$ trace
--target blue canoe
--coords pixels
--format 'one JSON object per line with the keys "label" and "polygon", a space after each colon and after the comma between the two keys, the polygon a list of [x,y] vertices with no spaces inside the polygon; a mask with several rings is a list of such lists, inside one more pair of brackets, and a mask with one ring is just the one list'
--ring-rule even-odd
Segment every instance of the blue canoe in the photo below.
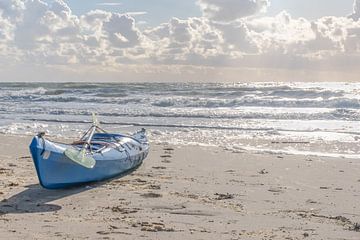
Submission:
{"label": "blue canoe", "polygon": [[130,136],[120,135],[122,134],[96,133],[92,136],[88,151],[92,158],[95,159],[95,165],[91,168],[87,168],[71,160],[63,153],[70,148],[77,149],[80,151],[83,146],[81,142],[70,144],[57,143],[44,138],[44,136],[40,134],[34,137],[30,145],[30,149],[40,183],[44,188],[53,189],[66,188],[90,182],[100,181],[117,176],[137,167],[141,164],[148,154],[149,150],[149,144],[145,134],[145,129]]}

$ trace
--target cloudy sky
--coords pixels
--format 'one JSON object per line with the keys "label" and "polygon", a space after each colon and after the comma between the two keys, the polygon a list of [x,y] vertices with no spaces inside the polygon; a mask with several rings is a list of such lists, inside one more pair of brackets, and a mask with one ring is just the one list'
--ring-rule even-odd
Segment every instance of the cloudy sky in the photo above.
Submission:
{"label": "cloudy sky", "polygon": [[0,0],[0,81],[229,81],[360,81],[360,0],[181,0],[105,0]]}

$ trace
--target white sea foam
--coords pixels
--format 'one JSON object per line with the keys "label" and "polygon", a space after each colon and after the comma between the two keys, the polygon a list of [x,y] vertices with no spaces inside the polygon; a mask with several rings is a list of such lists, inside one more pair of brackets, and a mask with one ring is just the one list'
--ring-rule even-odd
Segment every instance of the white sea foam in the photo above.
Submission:
{"label": "white sea foam", "polygon": [[248,147],[243,147],[240,149],[247,151],[257,153],[263,153],[281,155],[302,155],[309,156],[324,157],[337,158],[356,159],[360,159],[360,154],[357,154],[353,152],[347,153],[324,152],[316,151],[310,151],[300,150],[293,148],[284,149],[278,150],[280,149],[262,148],[250,147],[246,146]]}
{"label": "white sea foam", "polygon": [[[46,83],[42,84],[0,83],[0,133],[13,134],[32,134],[46,130],[49,134],[76,137],[85,130],[90,119],[91,112],[97,112],[106,128],[111,130],[130,131],[143,126],[148,128],[151,140],[157,142],[169,142],[175,144],[201,144],[217,146],[232,149],[237,146],[241,147],[244,142],[254,142],[248,149],[283,151],[294,154],[299,152],[311,155],[312,151],[333,154],[357,155],[356,146],[360,138],[359,122],[360,118],[360,83],[247,83],[225,84],[131,84],[100,84]],[[322,143],[335,146],[329,150],[319,147],[312,149],[298,145],[293,149],[274,149],[273,145],[257,145],[262,141],[272,142],[281,141],[299,141],[310,142],[317,146]],[[343,147],[338,147],[343,143],[348,144],[352,150],[348,151]]]}

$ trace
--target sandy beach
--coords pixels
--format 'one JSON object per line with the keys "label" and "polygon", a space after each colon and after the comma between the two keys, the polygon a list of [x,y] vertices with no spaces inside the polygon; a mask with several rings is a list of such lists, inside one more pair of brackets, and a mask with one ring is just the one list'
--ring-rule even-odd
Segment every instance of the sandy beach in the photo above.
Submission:
{"label": "sandy beach", "polygon": [[0,0],[0,240],[94,239],[151,240],[360,240],[360,0],[289,1],[263,0],[112,0],[108,1],[92,0]]}
{"label": "sandy beach", "polygon": [[351,159],[269,154],[255,154],[241,151],[233,152],[213,147],[153,145],[149,156],[139,168],[125,176],[108,181],[66,190],[47,190],[40,187],[28,149],[31,137],[11,136],[3,135],[0,147],[0,239],[246,239],[360,239],[360,161]]}

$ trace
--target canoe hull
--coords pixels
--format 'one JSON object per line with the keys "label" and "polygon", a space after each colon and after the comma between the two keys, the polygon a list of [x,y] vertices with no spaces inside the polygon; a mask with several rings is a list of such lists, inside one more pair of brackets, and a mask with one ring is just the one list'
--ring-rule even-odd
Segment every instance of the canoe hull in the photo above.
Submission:
{"label": "canoe hull", "polygon": [[30,150],[36,169],[40,184],[45,188],[52,189],[67,188],[91,182],[100,181],[120,175],[139,166],[147,156],[149,149],[147,144],[141,147],[141,151],[134,151],[126,153],[113,150],[103,154],[94,155],[96,162],[95,168],[90,169],[82,166],[72,161],[65,156],[64,152],[68,145],[54,143],[41,137],[35,136],[30,145]]}

